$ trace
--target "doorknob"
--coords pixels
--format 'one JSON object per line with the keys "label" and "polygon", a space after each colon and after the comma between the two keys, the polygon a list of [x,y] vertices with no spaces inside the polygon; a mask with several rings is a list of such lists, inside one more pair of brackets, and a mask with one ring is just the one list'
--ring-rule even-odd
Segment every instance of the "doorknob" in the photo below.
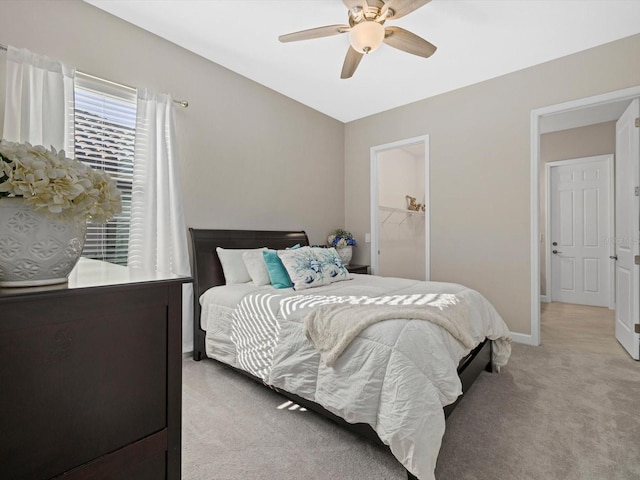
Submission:
{"label": "doorknob", "polygon": [[552,253],[555,254],[561,254],[562,252],[555,250],[553,250]]}
{"label": "doorknob", "polygon": [[613,256],[609,256],[609,258],[617,261],[618,259],[617,255],[611,255]]}

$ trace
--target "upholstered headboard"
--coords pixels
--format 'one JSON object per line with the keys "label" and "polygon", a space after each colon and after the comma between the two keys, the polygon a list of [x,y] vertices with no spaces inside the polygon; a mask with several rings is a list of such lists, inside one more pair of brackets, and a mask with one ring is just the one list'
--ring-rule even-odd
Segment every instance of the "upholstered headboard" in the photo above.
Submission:
{"label": "upholstered headboard", "polygon": [[200,327],[200,308],[199,297],[208,289],[214,286],[225,285],[225,280],[221,264],[216,251],[216,247],[229,248],[255,248],[266,247],[274,249],[282,249],[298,244],[309,245],[308,237],[304,231],[267,231],[245,230],[210,230],[190,228],[192,251],[192,273],[194,280],[194,359],[199,360],[205,355],[204,339],[206,334]]}

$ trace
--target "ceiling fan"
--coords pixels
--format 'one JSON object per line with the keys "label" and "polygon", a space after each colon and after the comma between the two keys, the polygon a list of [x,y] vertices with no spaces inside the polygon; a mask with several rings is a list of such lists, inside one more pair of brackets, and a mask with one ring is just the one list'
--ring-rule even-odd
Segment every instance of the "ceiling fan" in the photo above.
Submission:
{"label": "ceiling fan", "polygon": [[341,79],[351,78],[364,55],[373,52],[383,43],[412,54],[428,58],[436,51],[437,47],[420,37],[402,28],[393,26],[383,27],[384,23],[388,20],[401,18],[428,3],[432,0],[342,0],[348,10],[348,25],[330,25],[287,34],[279,37],[280,42],[290,42],[325,37],[349,32],[350,47],[343,64]]}

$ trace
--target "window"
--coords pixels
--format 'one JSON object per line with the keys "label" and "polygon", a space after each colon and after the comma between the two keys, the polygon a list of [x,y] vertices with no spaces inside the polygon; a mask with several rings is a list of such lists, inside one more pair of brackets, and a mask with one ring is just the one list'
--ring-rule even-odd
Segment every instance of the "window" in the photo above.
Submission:
{"label": "window", "polygon": [[77,72],[74,87],[75,104],[74,113],[74,150],[75,158],[87,163],[94,168],[107,171],[116,181],[122,195],[122,213],[107,224],[88,224],[87,233],[83,256],[123,265],[127,264],[130,225],[136,118],[136,91],[110,82]]}

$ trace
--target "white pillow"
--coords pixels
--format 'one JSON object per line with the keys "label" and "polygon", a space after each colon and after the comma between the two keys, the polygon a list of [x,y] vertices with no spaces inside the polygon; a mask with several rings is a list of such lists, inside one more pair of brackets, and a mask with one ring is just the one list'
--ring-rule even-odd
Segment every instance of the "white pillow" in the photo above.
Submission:
{"label": "white pillow", "polygon": [[217,247],[216,251],[220,260],[225,278],[226,284],[230,284],[247,283],[251,281],[251,277],[246,267],[242,256],[244,252],[261,251],[267,247],[265,247],[258,249],[228,249]]}
{"label": "white pillow", "polygon": [[258,286],[269,285],[271,282],[267,268],[264,259],[263,252],[264,248],[259,250],[245,251],[242,255],[243,260],[248,273],[254,284]]}

